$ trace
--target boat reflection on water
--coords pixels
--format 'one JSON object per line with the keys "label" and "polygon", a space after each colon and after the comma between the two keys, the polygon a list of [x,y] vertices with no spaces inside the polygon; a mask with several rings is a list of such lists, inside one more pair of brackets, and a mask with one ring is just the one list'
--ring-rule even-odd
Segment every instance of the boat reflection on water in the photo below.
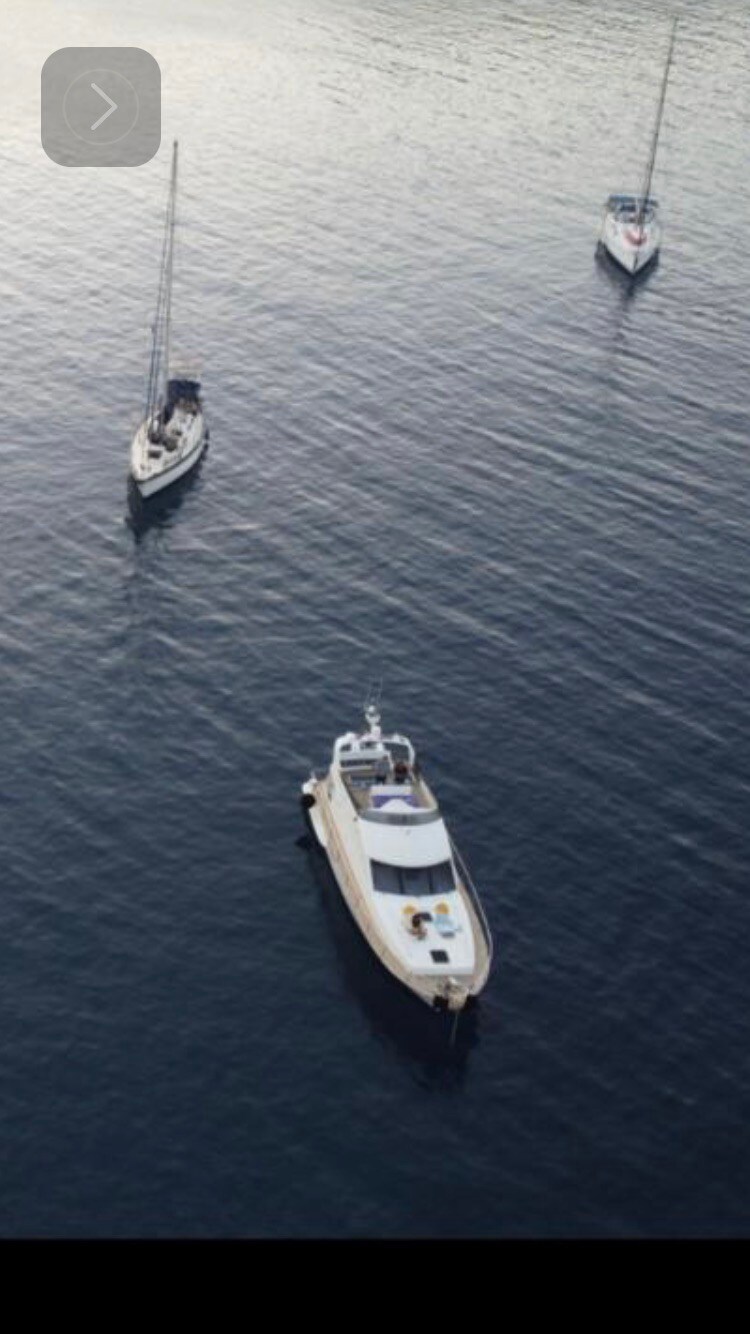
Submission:
{"label": "boat reflection on water", "polygon": [[[617,396],[622,384],[621,356],[627,355],[632,332],[637,329],[635,303],[647,293],[649,277],[645,272],[637,283],[611,260],[603,246],[596,251],[596,262],[613,290],[613,300],[607,307],[607,332],[601,343],[602,358],[596,396],[600,403],[603,419],[610,420],[617,411]],[[653,272],[659,264],[658,254],[652,262],[649,272]]]}
{"label": "boat reflection on water", "polygon": [[165,528],[169,527],[188,494],[199,487],[201,474],[207,451],[204,456],[192,470],[165,489],[148,498],[143,497],[133,479],[129,476],[127,492],[128,510],[125,521],[132,530],[137,541],[141,540],[151,528]]}
{"label": "boat reflection on water", "polygon": [[456,1014],[431,1010],[388,972],[374,954],[353,920],[324,855],[311,832],[297,839],[297,845],[306,855],[311,875],[319,891],[321,906],[333,939],[346,990],[356,999],[378,1039],[395,1048],[410,1065],[418,1067],[420,1081],[436,1087],[450,1087],[462,1082],[469,1053],[479,1042],[480,1000]]}
{"label": "boat reflection on water", "polygon": [[597,245],[595,252],[595,261],[600,270],[606,277],[614,289],[621,294],[623,306],[629,303],[647,286],[650,277],[657,271],[660,261],[660,252],[656,253],[644,270],[638,274],[639,282],[634,282],[632,275],[628,273],[612,259],[601,240]]}

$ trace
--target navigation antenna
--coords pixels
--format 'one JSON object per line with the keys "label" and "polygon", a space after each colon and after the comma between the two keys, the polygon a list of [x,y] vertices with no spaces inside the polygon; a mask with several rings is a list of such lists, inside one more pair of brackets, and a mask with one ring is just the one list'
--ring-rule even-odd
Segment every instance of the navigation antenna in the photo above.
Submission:
{"label": "navigation antenna", "polygon": [[375,739],[379,740],[381,735],[380,720],[380,702],[382,691],[382,677],[378,683],[371,682],[367,690],[364,707],[365,717],[368,724],[370,733]]}

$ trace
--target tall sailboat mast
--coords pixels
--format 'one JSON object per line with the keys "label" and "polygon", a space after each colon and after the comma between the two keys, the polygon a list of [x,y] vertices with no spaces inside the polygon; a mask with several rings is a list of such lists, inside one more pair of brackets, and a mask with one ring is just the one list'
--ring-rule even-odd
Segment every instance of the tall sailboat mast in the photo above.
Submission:
{"label": "tall sailboat mast", "polygon": [[667,59],[662,82],[656,120],[644,183],[641,195],[636,225],[643,226],[647,202],[650,192],[664,107],[678,21],[676,15],[673,20]]}
{"label": "tall sailboat mast", "polygon": [[171,334],[171,300],[177,168],[177,140],[173,146],[173,155],[168,199],[165,218],[155,316],[152,327],[152,341],[145,410],[146,420],[152,421],[159,407],[162,365],[165,371],[164,397],[169,377],[170,344]]}
{"label": "tall sailboat mast", "polygon": [[168,230],[168,247],[166,281],[165,345],[164,366],[164,396],[166,401],[170,370],[171,334],[171,316],[173,261],[176,206],[177,171],[178,165],[178,141],[174,140],[173,147],[172,168],[171,173]]}

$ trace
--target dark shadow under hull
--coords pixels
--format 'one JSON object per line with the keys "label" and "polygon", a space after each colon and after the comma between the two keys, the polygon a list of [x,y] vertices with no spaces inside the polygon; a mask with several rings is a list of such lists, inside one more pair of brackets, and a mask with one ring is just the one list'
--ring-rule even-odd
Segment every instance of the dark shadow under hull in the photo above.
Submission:
{"label": "dark shadow under hull", "polygon": [[621,284],[631,285],[637,283],[645,276],[653,273],[658,266],[660,254],[660,248],[655,252],[648,262],[634,272],[629,270],[609,251],[604,242],[600,240],[597,245],[596,254],[597,263],[602,267],[607,269]]}
{"label": "dark shadow under hull", "polygon": [[132,475],[128,475],[128,523],[138,537],[144,534],[150,527],[168,522],[169,518],[180,508],[185,498],[197,483],[209,448],[209,439],[207,435],[205,446],[197,462],[182,476],[169,483],[150,497],[143,497]]}

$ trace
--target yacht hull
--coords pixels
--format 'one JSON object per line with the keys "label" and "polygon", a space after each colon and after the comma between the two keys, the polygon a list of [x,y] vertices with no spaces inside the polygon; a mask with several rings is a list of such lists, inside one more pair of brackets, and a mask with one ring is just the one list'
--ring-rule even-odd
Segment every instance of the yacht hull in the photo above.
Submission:
{"label": "yacht hull", "polygon": [[157,471],[150,471],[144,464],[144,457],[147,453],[147,423],[142,423],[134,439],[131,451],[131,464],[130,475],[141,497],[145,499],[165,490],[183,477],[195,467],[205,452],[208,442],[208,433],[202,413],[200,413],[191,437],[184,449],[179,450],[178,455],[172,463],[168,462]]}
{"label": "yacht hull", "polygon": [[337,830],[327,793],[325,780],[311,778],[302,787],[302,803],[313,832],[321,848],[325,853],[339,889],[357,925],[373,951],[393,977],[431,1008],[456,1011],[463,1009],[483,988],[488,978],[491,959],[491,946],[470,899],[466,901],[476,946],[476,965],[471,976],[462,976],[459,983],[453,983],[444,977],[426,976],[409,971],[385,939],[358,879],[342,839]]}

